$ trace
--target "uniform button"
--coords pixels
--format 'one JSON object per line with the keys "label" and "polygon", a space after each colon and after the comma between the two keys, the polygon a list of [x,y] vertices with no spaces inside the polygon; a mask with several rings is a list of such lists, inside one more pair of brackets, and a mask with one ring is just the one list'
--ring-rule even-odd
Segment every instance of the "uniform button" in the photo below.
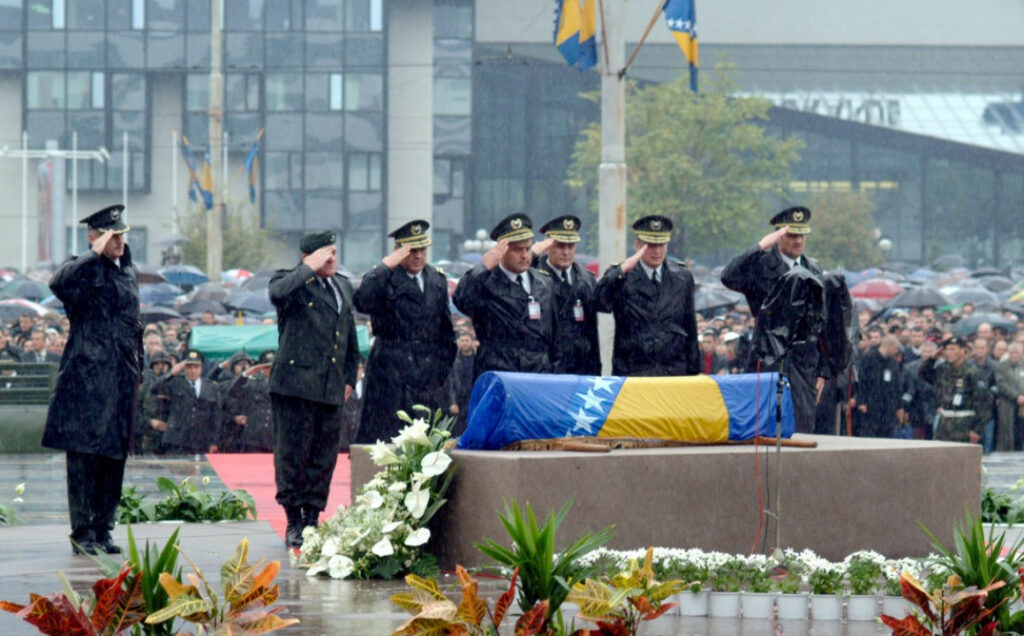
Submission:
{"label": "uniform button", "polygon": [[334,357],[331,358],[332,363],[336,362],[336,358]]}
{"label": "uniform button", "polygon": [[309,302],[308,305],[308,307],[313,307],[314,305],[314,303],[313,302]]}
{"label": "uniform button", "polygon": [[334,350],[338,350],[338,346],[336,343],[334,346]]}
{"label": "uniform button", "polygon": [[294,359],[290,359],[292,360],[289,360],[289,364],[292,365],[294,365]]}

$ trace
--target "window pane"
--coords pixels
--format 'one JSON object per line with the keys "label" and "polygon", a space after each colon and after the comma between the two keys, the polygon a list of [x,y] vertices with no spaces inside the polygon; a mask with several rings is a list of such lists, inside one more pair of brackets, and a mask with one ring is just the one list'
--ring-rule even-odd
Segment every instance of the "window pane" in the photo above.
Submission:
{"label": "window pane", "polygon": [[91,91],[91,107],[94,109],[103,109],[105,104],[105,74],[102,72],[93,72],[91,75],[92,84]]}
{"label": "window pane", "polygon": [[347,178],[348,190],[352,192],[359,191],[364,191],[368,189],[368,155],[360,153],[352,153],[348,155],[348,167]]}
{"label": "window pane", "polygon": [[343,117],[339,114],[329,114],[307,113],[305,120],[305,146],[307,151],[313,150],[336,151],[340,152],[343,148]]}
{"label": "window pane", "polygon": [[184,9],[182,0],[149,0],[146,10],[149,30],[169,30],[182,31],[184,26]]}
{"label": "window pane", "polygon": [[186,35],[186,63],[189,69],[194,69],[198,68],[205,69],[210,69],[210,61],[211,47],[209,34],[199,33],[190,33]]}
{"label": "window pane", "polygon": [[266,129],[265,136],[268,150],[289,150],[302,151],[302,115],[296,114],[268,113],[266,117]]}
{"label": "window pane", "polygon": [[471,114],[471,80],[467,79],[445,78],[435,78],[433,94],[434,115],[460,115],[467,116]]}
{"label": "window pane", "polygon": [[23,41],[21,32],[5,31],[0,31],[0,68],[21,70],[23,57],[22,53],[23,49]]}
{"label": "window pane", "polygon": [[268,190],[275,189],[289,189],[289,180],[290,166],[289,153],[285,152],[268,152],[264,152],[265,163],[264,168],[265,182],[265,186]]}
{"label": "window pane", "polygon": [[31,68],[65,68],[65,32],[28,32],[27,51],[27,65]]}
{"label": "window pane", "polygon": [[209,116],[204,112],[200,113],[188,113],[185,117],[185,122],[184,133],[193,144],[205,145],[208,137],[208,132]]}
{"label": "window pane", "polygon": [[341,153],[307,152],[305,173],[306,181],[306,188],[310,190],[341,190],[343,186],[342,157]]}
{"label": "window pane", "polygon": [[111,76],[112,94],[115,98],[112,107],[118,110],[130,110],[141,111],[145,109],[146,101],[146,86],[143,74],[129,73],[116,73]]}
{"label": "window pane", "polygon": [[87,72],[69,72],[67,75],[67,108],[74,110],[88,109],[91,105],[90,88],[91,90],[91,74]]}
{"label": "window pane", "polygon": [[382,30],[383,16],[382,0],[370,0],[370,31],[378,32]]}
{"label": "window pane", "polygon": [[184,67],[184,35],[180,33],[160,33],[150,32],[148,36],[147,57],[147,68],[177,68]]}
{"label": "window pane", "polygon": [[23,0],[0,0],[0,28],[11,30],[21,30],[22,26],[22,10]]}
{"label": "window pane", "polygon": [[206,110],[209,106],[209,76],[200,74],[188,74],[186,82],[186,110],[193,111]]}
{"label": "window pane", "polygon": [[[230,112],[226,116],[224,130],[229,133],[230,147],[231,151],[248,153],[258,133],[262,123],[262,119],[258,113],[249,113]],[[244,161],[244,156],[237,161]],[[232,172],[236,169],[233,164]]]}
{"label": "window pane", "polygon": [[52,28],[57,29],[64,29],[66,26],[66,15],[65,0],[52,0]]}
{"label": "window pane", "polygon": [[382,172],[382,156],[379,154],[371,154],[369,158],[368,175],[368,189],[372,191],[377,191],[381,190]]}
{"label": "window pane", "polygon": [[435,2],[434,13],[434,38],[450,38],[471,39],[473,32],[473,2],[460,0],[443,0]]}
{"label": "window pane", "polygon": [[51,0],[27,0],[28,29],[41,29],[48,30],[52,28],[53,16],[53,8]]}
{"label": "window pane", "polygon": [[302,194],[297,192],[268,190],[263,196],[264,205],[263,210],[265,228],[275,230],[304,230],[303,216],[302,212],[303,206]]}
{"label": "window pane", "polygon": [[329,110],[342,110],[343,106],[343,76],[339,73],[330,74],[329,95]]}
{"label": "window pane", "polygon": [[347,0],[346,4],[346,30],[351,31],[368,31],[370,26],[370,17],[369,0]]}
{"label": "window pane", "polygon": [[383,232],[379,230],[357,231],[346,230],[343,234],[343,257],[346,267],[355,271],[367,269],[380,259],[381,243]]}
{"label": "window pane", "polygon": [[329,192],[322,191],[306,195],[305,222],[307,229],[321,229],[328,228],[341,229],[343,222],[343,195],[341,191]]}
{"label": "window pane", "polygon": [[344,98],[346,110],[381,110],[383,103],[383,87],[382,76],[378,74],[347,74],[344,79],[345,81]]}
{"label": "window pane", "polygon": [[105,52],[106,48],[103,33],[91,32],[86,33],[70,32],[67,37],[68,63],[69,67],[78,68],[101,68],[105,66]]}
{"label": "window pane", "polygon": [[306,31],[341,31],[343,27],[343,14],[344,2],[340,0],[306,0]]}
{"label": "window pane", "polygon": [[121,33],[107,32],[107,62],[109,67],[116,68],[139,68],[143,67],[145,56],[143,42],[143,34],[127,32]]}
{"label": "window pane", "polygon": [[210,30],[211,11],[210,0],[187,0],[186,27],[189,32],[209,34]]}
{"label": "window pane", "polygon": [[294,24],[292,16],[292,3],[298,0],[273,0],[266,5],[266,27],[268,31],[280,31],[297,30],[301,28],[301,24]]}
{"label": "window pane", "polygon": [[266,109],[272,111],[290,111],[301,110],[303,101],[303,78],[301,74],[293,73],[268,73],[266,77]]}
{"label": "window pane", "polygon": [[63,109],[66,103],[65,96],[64,76],[62,72],[48,71],[27,72],[27,93],[26,100],[28,109]]}
{"label": "window pane", "polygon": [[[384,217],[381,193],[349,193],[348,200],[346,226],[352,229],[376,229],[376,238],[369,242],[373,252],[379,259],[380,240],[383,233],[381,224]],[[350,254],[346,251],[346,263]]]}
{"label": "window pane", "polygon": [[436,195],[446,195],[450,194],[451,162],[449,159],[435,159],[433,163],[433,193]]}
{"label": "window pane", "polygon": [[305,53],[306,65],[311,67],[336,69],[342,67],[343,37],[340,33],[337,34],[307,34],[305,40],[306,48]]}
{"label": "window pane", "polygon": [[263,22],[264,0],[231,0],[224,3],[224,29],[232,31],[258,31],[263,29]]}
{"label": "window pane", "polygon": [[[68,113],[68,127],[70,132],[78,132],[78,146],[80,150],[91,150],[107,145],[105,130],[105,115],[101,112],[76,111]],[[80,180],[82,166],[89,161],[79,160]],[[68,182],[70,185],[70,164],[68,174]]]}
{"label": "window pane", "polygon": [[266,34],[266,49],[268,53],[266,57],[266,68],[289,68],[300,69],[303,65],[303,38],[301,34]]}
{"label": "window pane", "polygon": [[47,140],[53,139],[59,141],[64,138],[65,130],[65,111],[61,110],[56,112],[52,111],[29,111],[25,118],[28,135],[28,144],[30,148],[44,148]]}
{"label": "window pane", "polygon": [[[145,17],[145,0],[132,0],[130,21],[132,30],[143,30],[146,24]],[[115,1],[111,4],[121,4]]]}
{"label": "window pane", "polygon": [[262,33],[226,33],[225,61],[226,67],[244,68],[263,67],[263,37]]}
{"label": "window pane", "polygon": [[328,110],[328,95],[329,75],[322,73],[307,73],[305,76],[305,89],[304,93],[305,101],[305,107],[307,111],[324,111]]}
{"label": "window pane", "polygon": [[104,2],[101,0],[68,0],[67,7],[67,28],[87,30],[104,28]]}
{"label": "window pane", "polygon": [[345,141],[347,151],[353,151],[378,152],[383,150],[383,132],[384,128],[383,115],[379,113],[365,112],[361,113],[345,113]]}
{"label": "window pane", "polygon": [[383,38],[378,35],[349,35],[345,42],[345,66],[382,66],[384,62],[384,49]]}

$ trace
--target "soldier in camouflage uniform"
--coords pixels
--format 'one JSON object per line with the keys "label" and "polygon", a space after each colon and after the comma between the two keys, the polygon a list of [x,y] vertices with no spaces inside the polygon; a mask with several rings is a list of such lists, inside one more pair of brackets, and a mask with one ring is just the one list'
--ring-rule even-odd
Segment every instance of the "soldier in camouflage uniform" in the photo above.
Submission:
{"label": "soldier in camouflage uniform", "polygon": [[935,440],[977,443],[984,428],[984,424],[987,419],[988,389],[975,367],[966,361],[966,342],[958,337],[950,337],[943,342],[942,353],[946,364],[935,365],[935,393],[938,404]]}

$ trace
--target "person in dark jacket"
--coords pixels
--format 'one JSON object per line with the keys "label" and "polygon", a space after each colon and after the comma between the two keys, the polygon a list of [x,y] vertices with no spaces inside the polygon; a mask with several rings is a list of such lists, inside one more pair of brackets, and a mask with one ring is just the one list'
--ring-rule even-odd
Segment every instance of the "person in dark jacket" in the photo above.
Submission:
{"label": "person in dark jacket", "polygon": [[511,371],[535,373],[552,373],[557,354],[556,343],[559,332],[553,284],[547,271],[532,267],[531,240],[534,235],[530,218],[523,214],[514,214],[505,218],[494,227],[489,237],[497,243],[482,257],[482,262],[463,275],[452,299],[457,309],[471,318],[479,343],[474,362],[474,381],[486,371]]}
{"label": "person in dark jacket", "polygon": [[698,346],[694,294],[695,286],[693,276],[682,262],[667,259],[667,249],[673,227],[671,220],[658,214],[641,218],[633,224],[636,252],[622,263],[609,267],[595,287],[595,303],[598,311],[613,313],[615,321],[613,360],[613,374],[619,376],[679,376],[700,374],[701,356]]}
{"label": "person in dark jacket", "polygon": [[56,386],[49,406],[42,445],[66,451],[68,497],[73,551],[120,553],[111,536],[134,425],[137,391],[141,377],[142,342],[137,273],[123,234],[129,230],[122,217],[124,206],[114,204],[82,219],[88,225],[91,250],[85,255],[72,257],[57,270],[49,286],[64,306],[71,323],[70,336],[61,359]]}
{"label": "person in dark jacket", "polygon": [[928,378],[922,373],[922,369],[927,361],[935,359],[938,354],[938,343],[931,338],[924,341],[919,350],[920,357],[908,364],[904,364],[904,383],[903,408],[907,411],[909,424],[912,428],[914,439],[931,439],[933,432],[932,427],[937,407],[934,383],[934,372]]}
{"label": "person in dark jacket", "polygon": [[575,262],[576,248],[581,239],[579,232],[582,223],[578,217],[567,215],[550,220],[539,229],[547,237],[530,248],[535,256],[534,266],[549,273],[552,280],[560,335],[556,343],[555,373],[586,375],[601,375],[601,365],[596,312],[593,299],[596,280],[593,274]]}
{"label": "person in dark jacket", "polygon": [[149,368],[144,372],[138,400],[139,406],[136,433],[133,440],[133,454],[163,454],[162,439],[169,413],[167,400],[152,394],[151,389],[156,380],[168,374],[173,366],[170,356],[161,349],[149,354]]}
{"label": "person in dark jacket", "polygon": [[[784,209],[772,217],[769,223],[777,229],[763,237],[757,244],[734,257],[723,270],[721,280],[726,287],[744,293],[752,314],[756,319],[765,300],[778,281],[793,267],[803,267],[820,278],[824,272],[817,262],[804,254],[806,238],[810,231],[811,211],[805,207],[797,206]],[[814,429],[815,405],[830,374],[818,343],[807,342],[791,351],[782,362],[791,387],[797,433],[811,433]],[[747,372],[757,372],[759,360],[751,353],[747,363]],[[779,368],[777,363],[771,368],[761,367],[760,371],[775,371]]]}
{"label": "person in dark jacket", "polygon": [[242,405],[240,401],[241,393],[237,393],[234,399],[229,403],[226,392],[243,373],[252,366],[253,360],[245,351],[241,350],[234,353],[230,358],[215,366],[206,373],[206,378],[212,381],[220,392],[222,400],[222,420],[220,430],[220,438],[218,444],[218,452],[231,453],[241,452],[241,437],[245,429],[247,417],[242,411]]}
{"label": "person in dark jacket", "polygon": [[45,333],[42,329],[36,328],[31,331],[28,339],[26,340],[25,349],[21,357],[20,362],[25,363],[59,363],[61,357],[47,350],[47,345]]}
{"label": "person in dark jacket", "polygon": [[902,366],[897,357],[900,345],[896,336],[886,335],[877,349],[871,349],[860,358],[858,365],[857,405],[854,420],[854,435],[861,437],[889,437],[908,420],[903,405],[904,386]]}
{"label": "person in dark jacket", "polygon": [[[222,427],[233,427],[230,449],[221,449],[222,452],[255,453],[268,453],[273,451],[274,442],[268,376],[271,364],[260,364],[239,370],[237,376],[222,388],[224,417]],[[222,433],[222,440],[227,437]]]}
{"label": "person in dark jacket", "polygon": [[152,394],[166,400],[168,413],[166,429],[163,436],[162,447],[167,454],[176,455],[211,453],[219,451],[222,408],[220,391],[212,381],[202,377],[204,355],[196,350],[189,350],[182,361],[174,365],[169,373],[156,380],[151,387]]}
{"label": "person in dark jacket", "polygon": [[270,375],[270,392],[274,424],[274,459],[277,502],[284,507],[287,519],[286,546],[301,547],[303,527],[317,525],[320,513],[325,507],[339,451],[342,407],[349,397],[356,383],[360,356],[353,312],[353,291],[350,283],[337,273],[337,237],[333,231],[311,232],[300,239],[301,262],[293,269],[276,271],[269,284],[269,297],[276,309],[278,318],[279,346]]}
{"label": "person in dark jacket", "polygon": [[462,435],[466,428],[468,413],[468,408],[474,381],[473,370],[476,346],[472,333],[464,331],[457,336],[458,352],[446,382],[446,389],[449,403],[448,410],[449,414],[456,417],[456,421],[452,428],[452,436]]}
{"label": "person in dark jacket", "polygon": [[388,441],[399,433],[404,424],[395,414],[400,410],[410,411],[414,404],[426,405],[432,411],[445,406],[444,384],[457,351],[449,306],[447,277],[441,271],[426,263],[426,253],[431,240],[427,232],[430,224],[423,220],[412,220],[389,234],[395,240],[395,251],[384,258],[382,264],[365,274],[353,298],[356,310],[370,316],[374,341],[365,370],[363,403],[356,443],[372,443],[378,440]]}

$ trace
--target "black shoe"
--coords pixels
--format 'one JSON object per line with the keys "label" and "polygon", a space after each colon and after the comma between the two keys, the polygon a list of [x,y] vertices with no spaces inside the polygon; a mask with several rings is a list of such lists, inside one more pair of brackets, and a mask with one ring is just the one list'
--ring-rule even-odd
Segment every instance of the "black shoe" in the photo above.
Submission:
{"label": "black shoe", "polygon": [[89,540],[82,542],[72,542],[72,549],[73,555],[96,554],[103,551],[101,546],[93,540]]}
{"label": "black shoe", "polygon": [[307,507],[303,507],[303,526],[316,528],[319,524],[319,517],[321,510],[314,507]]}
{"label": "black shoe", "polygon": [[301,547],[302,543],[303,519],[302,508],[289,506],[285,508],[287,522],[285,540],[286,547],[293,548]]}
{"label": "black shoe", "polygon": [[94,542],[94,545],[100,550],[108,554],[118,554],[122,553],[122,548],[119,546],[113,543],[112,538],[108,536]]}

